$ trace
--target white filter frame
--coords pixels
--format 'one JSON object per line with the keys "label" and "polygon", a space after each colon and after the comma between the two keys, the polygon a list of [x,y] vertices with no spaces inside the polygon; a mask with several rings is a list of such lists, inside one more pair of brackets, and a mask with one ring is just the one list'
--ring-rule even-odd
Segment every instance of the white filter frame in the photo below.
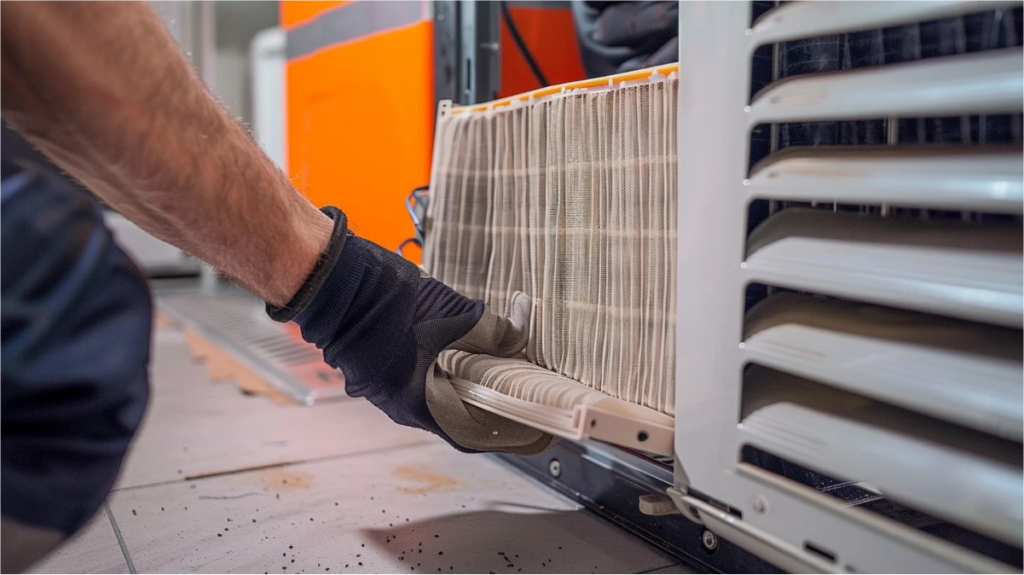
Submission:
{"label": "white filter frame", "polygon": [[452,376],[451,380],[456,392],[464,402],[558,437],[578,441],[592,439],[657,455],[667,456],[673,454],[674,427],[672,418],[659,412],[610,397],[565,408],[542,405],[512,397],[465,379]]}
{"label": "white filter frame", "polygon": [[[673,454],[675,435],[673,417],[649,408],[618,399],[588,387],[592,394],[604,397],[565,408],[539,404],[510,396],[466,379],[448,374],[457,395],[466,403],[565,439],[580,441],[595,440],[656,455],[668,456]],[[449,99],[438,104],[430,186],[436,188],[440,162],[441,125],[452,116],[477,114],[491,116],[552,100],[578,94],[622,89],[645,84],[677,80],[679,66],[671,64],[643,70],[549,87],[479,105],[455,107]],[[434,201],[428,207],[428,219],[435,218]]]}

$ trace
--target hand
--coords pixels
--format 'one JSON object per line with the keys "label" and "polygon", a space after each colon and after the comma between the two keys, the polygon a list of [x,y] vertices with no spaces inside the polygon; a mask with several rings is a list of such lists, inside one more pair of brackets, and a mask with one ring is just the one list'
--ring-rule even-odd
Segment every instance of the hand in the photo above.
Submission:
{"label": "hand", "polygon": [[333,237],[318,265],[290,303],[282,308],[267,307],[271,317],[280,321],[295,319],[305,340],[322,348],[326,363],[343,371],[349,396],[365,397],[397,423],[433,432],[461,451],[507,451],[522,454],[538,453],[548,446],[553,438],[541,432],[468,405],[460,401],[445,376],[435,373],[436,357],[448,347],[503,357],[515,355],[526,346],[530,303],[525,297],[516,299],[510,319],[487,311],[482,301],[469,299],[421,272],[419,268],[398,255],[348,232],[343,212],[331,207],[322,210],[334,219]]}
{"label": "hand", "polygon": [[678,2],[672,1],[593,1],[573,0],[572,5],[573,15],[585,68],[591,77],[601,76],[671,63],[678,61]]}
{"label": "hand", "polygon": [[678,35],[678,1],[654,1],[628,2],[605,2],[596,20],[596,26],[592,36],[595,41],[608,46],[628,46],[640,48],[644,46],[659,46]]}

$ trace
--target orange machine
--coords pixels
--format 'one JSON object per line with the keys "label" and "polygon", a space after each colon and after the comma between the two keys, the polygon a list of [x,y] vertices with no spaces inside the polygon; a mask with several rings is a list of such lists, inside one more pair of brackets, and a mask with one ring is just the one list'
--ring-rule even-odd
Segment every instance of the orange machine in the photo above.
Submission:
{"label": "orange machine", "polygon": [[[281,23],[288,35],[286,78],[287,171],[295,186],[317,205],[336,205],[347,213],[352,231],[392,250],[415,233],[403,203],[411,189],[428,183],[435,111],[433,6],[428,2],[312,2],[288,0],[281,2]],[[508,4],[517,29],[550,82],[560,83],[585,77],[576,45],[571,16],[565,3],[515,2]],[[502,25],[501,36],[501,96],[540,87]],[[418,254],[406,254],[418,260]]]}
{"label": "orange machine", "polygon": [[[513,2],[508,5],[516,27],[535,60],[551,84],[560,84],[586,78],[575,37],[575,30],[571,14],[565,2]],[[504,97],[522,93],[541,87],[530,71],[523,57],[512,41],[507,26],[501,22],[501,86],[497,96]]]}

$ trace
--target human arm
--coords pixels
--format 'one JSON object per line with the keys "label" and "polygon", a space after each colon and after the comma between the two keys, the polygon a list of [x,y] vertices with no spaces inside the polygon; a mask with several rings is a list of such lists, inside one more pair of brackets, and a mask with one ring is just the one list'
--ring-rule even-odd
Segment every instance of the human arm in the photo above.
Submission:
{"label": "human arm", "polygon": [[326,246],[333,223],[300,195],[236,120],[211,95],[190,67],[154,12],[143,2],[11,2],[2,4],[0,61],[2,68],[0,108],[5,119],[63,169],[129,219],[153,235],[209,263],[273,305],[286,304],[303,283]]}
{"label": "human arm", "polygon": [[463,405],[443,379],[435,377],[433,363],[439,353],[454,344],[473,351],[508,356],[523,350],[528,333],[529,306],[519,305],[512,320],[486,311],[483,302],[468,299],[419,271],[418,267],[393,253],[348,232],[343,213],[333,208],[322,214],[294,190],[285,176],[267,159],[241,126],[225,112],[193,73],[151,9],[143,3],[2,3],[2,109],[4,118],[61,167],[140,227],[214,265],[267,301],[274,319],[299,323],[304,338],[324,350],[325,362],[345,372],[348,395],[368,398],[398,423],[430,430],[461,449],[533,452],[547,445],[549,438],[534,430],[520,429]]}

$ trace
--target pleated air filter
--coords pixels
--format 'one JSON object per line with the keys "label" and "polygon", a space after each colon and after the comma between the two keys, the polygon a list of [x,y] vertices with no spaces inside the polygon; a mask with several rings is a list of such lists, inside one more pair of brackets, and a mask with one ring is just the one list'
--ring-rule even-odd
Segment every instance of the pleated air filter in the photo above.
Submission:
{"label": "pleated air filter", "polygon": [[677,94],[676,66],[671,66],[546,89],[477,107],[451,109],[443,102],[438,117],[424,262],[430,274],[471,297],[483,299],[494,310],[507,312],[514,292],[522,292],[533,298],[531,337],[523,358],[499,359],[460,352],[444,352],[438,365],[452,375],[463,400],[568,438],[594,437],[656,453],[671,453],[674,395],[676,216],[677,181],[676,120]]}

